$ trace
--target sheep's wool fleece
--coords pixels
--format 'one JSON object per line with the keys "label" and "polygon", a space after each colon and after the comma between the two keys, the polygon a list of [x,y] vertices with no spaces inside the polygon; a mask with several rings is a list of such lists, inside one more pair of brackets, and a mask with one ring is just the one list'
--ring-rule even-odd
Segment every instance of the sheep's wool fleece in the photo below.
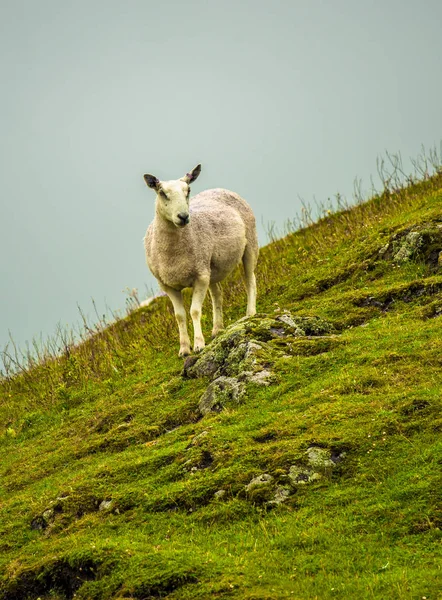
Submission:
{"label": "sheep's wool fleece", "polygon": [[237,194],[224,189],[210,189],[202,192],[189,200],[190,223],[184,227],[179,228],[159,216],[158,211],[154,220],[147,230],[144,240],[147,264],[159,282],[178,290],[192,286],[196,279],[206,278],[212,283],[220,282],[238,265],[243,256],[246,245],[258,257],[258,245],[254,215],[249,205]]}

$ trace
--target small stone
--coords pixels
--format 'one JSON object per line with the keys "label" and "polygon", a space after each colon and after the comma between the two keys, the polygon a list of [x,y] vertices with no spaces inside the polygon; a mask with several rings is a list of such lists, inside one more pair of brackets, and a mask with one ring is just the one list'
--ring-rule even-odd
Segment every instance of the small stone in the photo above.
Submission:
{"label": "small stone", "polygon": [[202,415],[206,415],[212,412],[220,412],[229,401],[236,401],[237,404],[244,391],[244,386],[235,378],[221,376],[210,384],[201,398],[199,404],[199,409]]}
{"label": "small stone", "polygon": [[249,377],[249,381],[259,385],[268,386],[273,382],[274,378],[272,374],[269,370],[264,369],[255,373]]}
{"label": "small stone", "polygon": [[305,335],[305,331],[299,326],[297,324],[293,319],[289,313],[287,313],[277,317],[277,321],[278,320],[286,324],[291,328],[294,330],[292,334],[292,335],[299,336],[303,336]]}
{"label": "small stone", "polygon": [[47,521],[51,520],[54,516],[55,512],[54,509],[50,508],[43,512],[43,518]]}
{"label": "small stone", "polygon": [[271,500],[266,503],[269,506],[277,506],[281,504],[287,500],[290,496],[292,491],[288,488],[284,487],[280,487],[276,489],[275,494],[272,500]]}
{"label": "small stone", "polygon": [[249,483],[245,488],[245,491],[248,492],[252,491],[253,489],[261,486],[265,486],[270,485],[273,481],[273,477],[269,474],[262,474],[252,479]]}
{"label": "small stone", "polygon": [[301,467],[297,465],[294,465],[290,467],[288,475],[293,485],[303,485],[311,483],[311,482],[322,478],[321,474],[310,469],[305,467]]}
{"label": "small stone", "polygon": [[247,356],[249,356],[256,353],[257,351],[262,350],[262,345],[252,340],[248,343],[247,348]]}
{"label": "small stone", "polygon": [[314,468],[326,468],[335,466],[335,462],[331,458],[331,453],[329,449],[311,446],[305,453],[309,464]]}
{"label": "small stone", "polygon": [[390,247],[390,244],[388,243],[380,249],[379,252],[380,257],[383,257],[388,251]]}
{"label": "small stone", "polygon": [[226,491],[223,489],[221,489],[216,492],[215,491],[214,497],[216,500],[220,500],[226,496]]}
{"label": "small stone", "polygon": [[109,509],[112,506],[113,502],[112,500],[104,500],[100,503],[99,508],[100,512],[101,511]]}
{"label": "small stone", "polygon": [[48,524],[45,519],[41,516],[36,516],[31,522],[31,529],[36,530],[45,530],[48,525]]}

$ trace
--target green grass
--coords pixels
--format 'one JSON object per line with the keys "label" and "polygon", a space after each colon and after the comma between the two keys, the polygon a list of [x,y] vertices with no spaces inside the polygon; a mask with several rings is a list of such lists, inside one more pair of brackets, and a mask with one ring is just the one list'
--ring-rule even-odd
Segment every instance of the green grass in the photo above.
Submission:
{"label": "green grass", "polygon": [[[400,265],[378,252],[394,237],[414,227],[442,224],[442,178],[440,174],[392,192],[388,190],[361,205],[331,215],[262,249],[258,271],[258,312],[275,315],[286,309],[299,316],[317,315],[332,322],[338,332],[332,340],[297,340],[273,367],[278,382],[268,387],[252,387],[240,405],[200,419],[197,405],[208,381],[181,378],[182,361],[177,358],[178,338],[171,308],[164,297],[108,327],[101,327],[80,344],[61,334],[62,355],[54,359],[46,349],[17,375],[8,374],[1,382],[0,598],[7,600],[170,598],[312,599],[355,598],[434,600],[442,597],[441,537],[442,517],[442,340],[442,268],[421,252]],[[289,468],[313,445],[345,453],[345,459],[326,477],[298,487],[285,503],[270,511],[258,496],[252,498],[243,490],[253,477],[269,472],[278,485],[287,485]],[[244,313],[245,295],[238,272],[225,287],[227,322],[232,323]],[[207,302],[203,322],[207,337],[210,330],[210,310]],[[219,500],[213,495],[222,488],[227,493]]]}

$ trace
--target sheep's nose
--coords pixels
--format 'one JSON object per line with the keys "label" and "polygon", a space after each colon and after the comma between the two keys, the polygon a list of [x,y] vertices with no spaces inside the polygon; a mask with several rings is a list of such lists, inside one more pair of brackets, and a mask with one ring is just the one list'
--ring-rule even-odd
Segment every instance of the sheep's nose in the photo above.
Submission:
{"label": "sheep's nose", "polygon": [[180,219],[182,225],[185,225],[189,223],[189,214],[184,212],[178,214],[178,218]]}

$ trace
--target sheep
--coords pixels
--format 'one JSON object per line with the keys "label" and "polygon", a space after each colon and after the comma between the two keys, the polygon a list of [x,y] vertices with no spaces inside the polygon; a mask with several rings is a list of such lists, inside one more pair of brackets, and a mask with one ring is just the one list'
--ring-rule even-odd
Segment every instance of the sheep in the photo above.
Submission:
{"label": "sheep", "polygon": [[151,174],[144,174],[145,183],[156,192],[155,216],[144,237],[144,245],[147,265],[172,302],[179,331],[180,347],[179,356],[184,357],[190,354],[190,341],[187,329],[186,314],[183,303],[182,290],[189,287],[193,289],[190,313],[193,322],[194,334],[193,352],[199,352],[206,346],[201,327],[201,309],[208,289],[211,296],[213,311],[213,338],[223,329],[222,294],[221,283],[242,260],[247,293],[247,317],[256,314],[256,285],[255,272],[258,256],[258,245],[255,218],[249,204],[236,193],[221,188],[206,190],[190,198],[190,184],[196,180],[202,170],[200,164],[179,180],[161,181]]}

